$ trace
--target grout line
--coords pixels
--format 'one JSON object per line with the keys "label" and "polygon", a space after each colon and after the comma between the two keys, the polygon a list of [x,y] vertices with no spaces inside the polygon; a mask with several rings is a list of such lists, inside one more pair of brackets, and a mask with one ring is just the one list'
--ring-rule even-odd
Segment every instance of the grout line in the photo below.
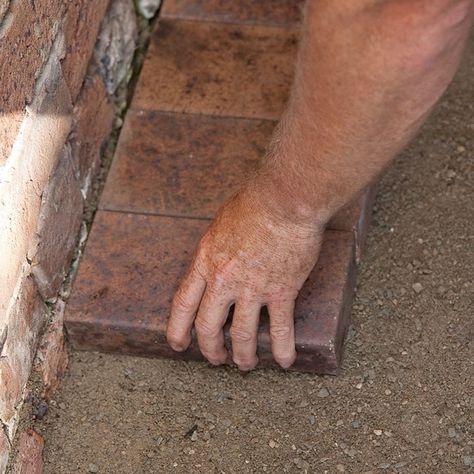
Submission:
{"label": "grout line", "polygon": [[107,213],[125,214],[129,214],[146,216],[159,217],[165,217],[183,219],[189,219],[207,221],[212,221],[214,217],[202,216],[196,216],[184,214],[164,213],[158,213],[145,211],[141,211],[126,209],[107,209],[98,207],[98,211],[109,212]]}
{"label": "grout line", "polygon": [[157,25],[159,25],[160,20],[167,21],[208,24],[212,24],[220,26],[241,27],[246,27],[253,28],[257,27],[278,29],[283,30],[300,30],[302,22],[302,20],[290,23],[260,23],[256,21],[254,22],[243,22],[222,20],[216,19],[198,18],[173,16],[169,16],[165,13],[159,16]]}
{"label": "grout line", "polygon": [[130,112],[137,114],[141,112],[146,113],[156,113],[178,115],[182,115],[199,116],[220,119],[247,120],[272,122],[277,123],[280,121],[280,117],[276,118],[262,117],[250,117],[234,115],[225,115],[209,113],[201,113],[189,111],[180,111],[159,109],[149,108],[135,108],[132,104],[127,111],[127,115]]}

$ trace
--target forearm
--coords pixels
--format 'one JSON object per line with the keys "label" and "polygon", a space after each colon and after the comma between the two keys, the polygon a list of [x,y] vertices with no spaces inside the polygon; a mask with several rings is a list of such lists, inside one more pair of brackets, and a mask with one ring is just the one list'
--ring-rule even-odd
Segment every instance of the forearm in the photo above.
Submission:
{"label": "forearm", "polygon": [[370,182],[413,137],[455,75],[472,21],[474,1],[423,0],[359,1],[349,0],[308,0],[303,36],[297,62],[293,90],[285,113],[277,130],[268,156],[257,179],[270,185],[258,189],[259,196],[276,213],[281,213],[283,218],[297,219],[302,222],[324,222]]}

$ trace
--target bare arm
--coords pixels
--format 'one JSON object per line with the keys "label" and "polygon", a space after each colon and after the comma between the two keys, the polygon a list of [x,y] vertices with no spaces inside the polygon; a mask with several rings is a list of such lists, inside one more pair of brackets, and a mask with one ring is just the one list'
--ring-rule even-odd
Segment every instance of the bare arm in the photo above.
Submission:
{"label": "bare arm", "polygon": [[256,337],[261,306],[266,305],[269,309],[273,356],[284,367],[290,366],[295,358],[293,314],[294,300],[317,259],[323,231],[328,219],[374,178],[413,137],[454,76],[472,23],[474,0],[308,0],[303,34],[292,92],[286,111],[275,134],[267,158],[258,173],[244,185],[241,191],[223,206],[196,251],[193,263],[174,299],[168,327],[168,341],[175,350],[185,350],[189,344],[191,327],[195,324],[201,351],[211,363],[220,364],[227,360],[222,330],[230,305],[236,304],[231,331],[233,359],[241,369],[248,370],[257,364]]}

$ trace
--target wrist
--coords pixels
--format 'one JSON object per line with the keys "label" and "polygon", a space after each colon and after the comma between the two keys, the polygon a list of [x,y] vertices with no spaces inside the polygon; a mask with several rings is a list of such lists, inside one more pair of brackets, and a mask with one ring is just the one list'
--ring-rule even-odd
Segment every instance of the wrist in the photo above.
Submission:
{"label": "wrist", "polygon": [[301,192],[301,188],[294,184],[289,177],[273,168],[273,166],[264,165],[259,170],[246,184],[245,189],[252,201],[256,206],[272,220],[280,225],[284,224],[290,226],[311,232],[315,231],[320,232],[325,226],[330,217],[330,211],[323,205],[322,200],[320,205],[314,203],[318,201],[317,196],[313,196],[313,200],[306,199]]}

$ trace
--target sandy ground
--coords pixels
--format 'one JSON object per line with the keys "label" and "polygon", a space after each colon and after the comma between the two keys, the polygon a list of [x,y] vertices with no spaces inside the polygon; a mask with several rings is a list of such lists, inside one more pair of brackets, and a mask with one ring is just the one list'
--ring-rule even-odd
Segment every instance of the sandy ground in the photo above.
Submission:
{"label": "sandy ground", "polygon": [[44,419],[35,426],[46,438],[45,473],[231,473],[292,472],[328,473],[349,472],[455,473],[474,472],[474,343],[473,339],[474,286],[474,51],[472,47],[459,76],[419,137],[384,176],[377,199],[373,225],[360,275],[353,313],[353,327],[347,347],[343,373],[336,378],[260,370],[244,376],[232,368],[215,369],[199,364],[82,353],[74,353],[69,372]]}

